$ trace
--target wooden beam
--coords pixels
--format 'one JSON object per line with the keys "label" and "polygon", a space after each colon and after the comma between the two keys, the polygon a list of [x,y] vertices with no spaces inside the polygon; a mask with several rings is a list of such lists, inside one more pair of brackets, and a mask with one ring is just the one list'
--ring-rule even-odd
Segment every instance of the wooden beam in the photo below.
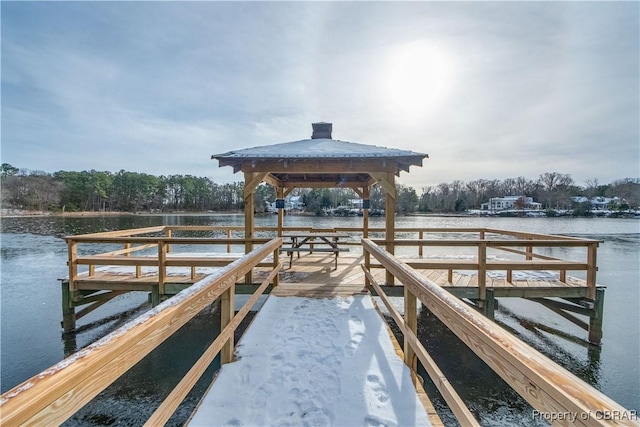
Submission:
{"label": "wooden beam", "polygon": [[357,181],[341,182],[337,180],[318,180],[320,181],[312,180],[305,181],[301,180],[289,180],[287,181],[282,181],[284,187],[287,188],[350,188],[354,189],[362,187],[364,183],[363,181]]}
{"label": "wooden beam", "polygon": [[322,159],[322,161],[317,161],[317,159],[295,159],[277,160],[271,159],[259,161],[253,166],[251,159],[241,162],[240,168],[244,173],[253,172],[287,173],[367,173],[370,171],[395,173],[397,170],[397,161],[388,159],[357,159]]}
{"label": "wooden beam", "polygon": [[[256,188],[263,180],[268,174],[268,172],[263,172],[259,173],[252,174],[246,173],[245,176],[245,185],[243,191],[243,198],[246,200],[249,196],[254,194]],[[249,175],[250,181],[246,180]]]}
{"label": "wooden beam", "polygon": [[375,179],[377,183],[381,185],[386,195],[394,199],[396,198],[395,175],[376,172],[371,172],[370,170],[369,174]]}
{"label": "wooden beam", "polygon": [[269,173],[263,179],[263,181],[271,185],[276,188],[282,186],[283,182],[276,177],[274,175]]}

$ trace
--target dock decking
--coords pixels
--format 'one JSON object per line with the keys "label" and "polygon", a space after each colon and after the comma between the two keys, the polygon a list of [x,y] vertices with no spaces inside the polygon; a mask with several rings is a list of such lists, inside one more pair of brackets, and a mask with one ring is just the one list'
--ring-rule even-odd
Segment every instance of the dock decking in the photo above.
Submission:
{"label": "dock decking", "polygon": [[397,355],[386,325],[375,308],[369,295],[337,296],[331,298],[281,297],[271,294],[238,344],[236,351],[237,360],[222,367],[210,389],[199,405],[188,425],[193,426],[228,425],[401,425],[423,426],[439,425],[440,422],[427,399],[426,403],[433,413],[428,414],[415,388],[410,370]]}

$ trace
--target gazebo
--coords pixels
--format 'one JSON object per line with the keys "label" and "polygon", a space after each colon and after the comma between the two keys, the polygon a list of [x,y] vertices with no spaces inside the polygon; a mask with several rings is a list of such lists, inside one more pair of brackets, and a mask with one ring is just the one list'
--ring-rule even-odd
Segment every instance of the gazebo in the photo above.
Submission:
{"label": "gazebo", "polygon": [[[250,239],[254,237],[254,195],[257,185],[264,181],[273,186],[276,192],[276,206],[278,210],[278,234],[282,236],[284,209],[284,199],[294,188],[326,188],[341,187],[352,188],[363,200],[363,233],[366,238],[368,231],[368,214],[370,191],[373,185],[379,184],[385,194],[385,235],[387,240],[394,240],[396,196],[395,178],[402,171],[408,172],[411,166],[422,166],[422,161],[429,155],[410,151],[336,140],[332,139],[332,123],[320,122],[311,124],[313,131],[310,139],[249,148],[215,155],[211,159],[218,159],[220,167],[232,165],[234,173],[240,172],[244,174],[244,187],[243,191],[245,219],[245,238]],[[387,243],[387,251],[394,253],[393,243]],[[252,249],[251,242],[247,242],[246,252]]]}

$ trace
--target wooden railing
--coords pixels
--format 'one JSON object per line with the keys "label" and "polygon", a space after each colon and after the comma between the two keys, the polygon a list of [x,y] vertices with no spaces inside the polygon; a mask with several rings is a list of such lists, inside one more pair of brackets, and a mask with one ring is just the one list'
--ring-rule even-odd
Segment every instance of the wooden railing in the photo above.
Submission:
{"label": "wooden railing", "polygon": [[[448,282],[452,281],[454,270],[473,270],[478,272],[478,299],[482,300],[486,299],[487,271],[506,271],[506,282],[512,282],[514,271],[546,270],[558,271],[560,281],[566,282],[568,271],[579,271],[586,272],[585,282],[588,289],[587,298],[594,300],[596,296],[597,248],[601,241],[560,236],[482,228],[435,228],[427,229],[407,228],[397,230],[398,234],[417,234],[419,239],[371,239],[378,244],[392,244],[395,249],[403,247],[416,247],[418,258],[406,260],[407,264],[414,268],[439,270],[448,270]],[[424,258],[424,248],[437,248],[441,253],[448,248],[472,248],[475,252],[475,257],[468,259]],[[585,252],[584,259],[580,261],[567,260],[533,252],[545,248],[582,248]],[[489,251],[496,254],[503,253],[522,255],[524,259],[491,259]],[[439,238],[424,238],[431,234],[437,234]]]}
{"label": "wooden railing", "polygon": [[237,327],[258,298],[278,274],[282,264],[276,266],[238,313],[234,316],[234,290],[236,282],[270,255],[276,256],[282,243],[282,238],[275,238],[209,276],[102,339],[3,394],[0,398],[0,425],[12,426],[23,425],[58,425],[66,420],[164,341],[208,305],[219,299],[221,303],[221,331],[219,335],[148,421],[147,425],[163,425],[219,352],[223,364],[232,360],[234,347],[233,336]]}
{"label": "wooden railing", "polygon": [[363,249],[385,267],[404,287],[404,319],[396,310],[367,267],[363,267],[371,285],[382,299],[404,336],[404,346],[405,362],[415,371],[419,359],[461,425],[478,425],[473,416],[417,338],[417,299],[432,312],[476,354],[541,414],[553,415],[554,425],[573,425],[596,426],[612,425],[612,418],[616,425],[637,425],[635,415],[629,411],[480,314],[460,300],[419,274],[411,267],[389,253],[369,239],[362,239]]}
{"label": "wooden railing", "polygon": [[[396,239],[372,238],[375,243],[384,245],[396,252],[404,248],[417,247],[417,258],[406,261],[414,268],[447,270],[450,283],[455,269],[478,271],[478,300],[486,299],[487,271],[506,271],[506,282],[512,282],[514,271],[531,270],[547,270],[558,271],[560,281],[566,282],[568,271],[583,271],[588,292],[587,297],[594,300],[596,296],[597,249],[600,241],[596,240],[483,228],[396,228]],[[89,275],[93,274],[97,265],[121,265],[135,266],[138,275],[142,266],[158,266],[160,295],[166,280],[166,268],[170,266],[190,266],[193,275],[197,266],[219,266],[228,264],[231,260],[218,257],[171,257],[172,247],[178,245],[223,245],[230,254],[234,245],[244,248],[246,243],[261,244],[276,236],[278,231],[276,227],[256,227],[256,234],[264,234],[262,238],[244,239],[244,227],[206,226],[162,226],[141,229],[127,230],[68,237],[69,257],[69,289],[75,290],[74,284],[78,277],[78,266],[89,265]],[[359,240],[365,234],[363,229],[347,227],[321,228],[305,227],[285,227],[284,232],[343,232],[354,236],[350,241],[343,241],[341,245],[360,245]],[[437,248],[440,256],[447,249],[471,248],[475,253],[474,259],[447,259],[423,258],[425,249]],[[567,260],[539,253],[544,248],[576,248],[586,250],[582,260]],[[78,255],[78,244],[110,243],[121,245],[122,249],[95,255]],[[225,237],[176,237],[176,233],[198,232]],[[522,260],[514,259],[491,259],[491,253],[515,254],[522,256]],[[156,258],[133,256],[136,252],[156,248]],[[366,234],[384,236],[384,228],[369,228]],[[150,233],[163,234],[163,236],[143,236]],[[412,235],[418,238],[406,238]]]}

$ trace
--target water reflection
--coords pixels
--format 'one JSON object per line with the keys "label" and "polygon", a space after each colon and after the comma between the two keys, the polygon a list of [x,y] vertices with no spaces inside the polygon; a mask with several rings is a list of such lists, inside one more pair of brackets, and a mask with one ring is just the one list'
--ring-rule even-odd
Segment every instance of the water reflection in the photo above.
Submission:
{"label": "water reflection", "polygon": [[90,340],[85,342],[85,346],[102,338],[125,324],[130,320],[140,315],[151,308],[151,303],[145,302],[137,306],[124,311],[111,314],[105,317],[99,318],[95,320],[77,327],[74,331],[68,332],[62,332],[62,338],[64,346],[64,355],[67,357],[81,349],[78,345],[78,338],[83,336],[86,333],[92,333]]}
{"label": "water reflection", "polygon": [[[561,365],[586,382],[593,385],[597,388],[601,376],[600,365],[601,347],[590,343],[587,340],[567,331],[552,327],[518,314],[501,304],[498,313],[515,321],[520,328],[515,327],[504,321],[497,320],[499,324],[513,334],[534,347],[543,354]],[[549,337],[556,337],[585,349],[586,359],[581,358],[575,351],[574,347],[569,347]],[[523,329],[530,333],[530,336],[522,333]]]}

